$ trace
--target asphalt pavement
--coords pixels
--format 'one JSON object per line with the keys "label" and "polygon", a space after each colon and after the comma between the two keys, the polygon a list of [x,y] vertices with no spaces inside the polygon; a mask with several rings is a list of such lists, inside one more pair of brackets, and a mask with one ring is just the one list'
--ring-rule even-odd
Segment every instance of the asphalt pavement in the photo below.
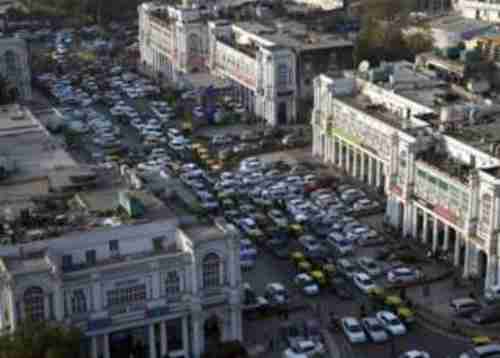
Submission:
{"label": "asphalt pavement", "polygon": [[[288,319],[292,322],[316,317],[327,328],[328,312],[334,312],[339,317],[351,315],[359,317],[361,303],[368,307],[367,297],[353,287],[354,300],[343,301],[329,292],[323,292],[320,296],[312,298],[305,297],[293,287],[293,278],[296,273],[294,268],[289,260],[278,260],[264,249],[260,249],[256,267],[249,271],[243,272],[243,281],[250,283],[258,295],[264,294],[266,284],[274,281],[283,283],[291,292],[294,301],[300,301],[308,305],[310,309],[291,313]],[[458,354],[469,348],[470,344],[454,337],[446,335],[415,323],[406,336],[394,338],[393,343],[376,344],[370,343],[352,346],[347,341],[342,333],[337,331],[330,331],[340,354],[340,358],[388,358],[397,357],[406,351],[415,349],[427,351],[434,358],[458,357]],[[257,344],[269,349],[271,338],[278,339],[283,319],[275,317],[253,321],[245,320],[243,326],[244,342],[252,346]],[[268,352],[262,356],[272,358],[279,357],[284,347],[283,342],[278,348],[274,341],[274,352]]]}

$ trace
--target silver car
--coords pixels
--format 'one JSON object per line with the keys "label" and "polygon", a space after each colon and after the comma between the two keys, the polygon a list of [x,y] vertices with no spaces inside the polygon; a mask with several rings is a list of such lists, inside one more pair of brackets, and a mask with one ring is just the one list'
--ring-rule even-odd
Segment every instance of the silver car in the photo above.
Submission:
{"label": "silver car", "polygon": [[367,335],[373,342],[378,343],[384,342],[388,340],[388,335],[384,328],[376,318],[372,317],[369,317],[362,319],[362,325]]}

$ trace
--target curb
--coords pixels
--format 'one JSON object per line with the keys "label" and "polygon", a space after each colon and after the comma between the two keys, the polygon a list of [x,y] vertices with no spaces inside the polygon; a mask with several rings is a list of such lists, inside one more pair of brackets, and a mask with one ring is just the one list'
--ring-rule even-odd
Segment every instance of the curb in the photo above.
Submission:
{"label": "curb", "polygon": [[440,327],[434,324],[428,320],[423,317],[422,316],[420,312],[416,312],[417,323],[421,326],[429,330],[447,337],[454,340],[460,341],[466,343],[471,343],[471,338],[469,337],[463,336],[455,332],[451,332]]}

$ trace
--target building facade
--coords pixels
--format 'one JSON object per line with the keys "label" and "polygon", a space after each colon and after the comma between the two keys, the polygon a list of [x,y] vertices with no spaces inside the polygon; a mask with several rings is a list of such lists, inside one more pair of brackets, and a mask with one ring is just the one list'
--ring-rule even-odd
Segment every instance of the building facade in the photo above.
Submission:
{"label": "building facade", "polygon": [[177,82],[186,74],[207,71],[208,45],[208,37],[206,24],[199,9],[157,5],[153,3],[144,3],[138,7],[139,17],[139,44],[141,63],[152,71],[161,75],[166,79]]}
{"label": "building facade", "polygon": [[29,319],[33,321],[52,320],[79,327],[85,336],[83,347],[88,358],[108,358],[129,356],[150,358],[163,357],[199,357],[206,347],[222,340],[241,340],[240,276],[239,263],[239,240],[233,229],[223,223],[212,226],[197,224],[179,226],[177,219],[107,229],[22,245],[0,248],[0,330],[13,332],[21,321]]}
{"label": "building facade", "polygon": [[31,75],[28,50],[25,40],[14,38],[5,38],[0,40],[0,74],[15,86],[19,99],[23,100],[27,100],[31,99],[32,92],[31,85]]}
{"label": "building facade", "polygon": [[455,9],[459,11],[464,17],[487,21],[497,23],[500,19],[500,2],[497,0],[488,0],[484,1],[476,0],[456,0],[454,4]]}
{"label": "building facade", "polygon": [[299,23],[281,23],[277,26],[270,26],[252,22],[233,23],[225,20],[211,20],[207,14],[203,14],[197,9],[168,6],[160,6],[146,3],[139,6],[139,14],[141,62],[155,73],[160,73],[166,79],[176,82],[183,76],[199,72],[206,72],[217,78],[227,80],[232,84],[234,97],[244,105],[249,112],[273,125],[292,123],[297,122],[298,112],[302,113],[298,105],[306,97],[312,100],[312,77],[328,69],[345,69],[352,68],[353,43],[345,39],[340,39],[333,35],[318,34],[314,36],[308,36],[309,31]]}
{"label": "building facade", "polygon": [[416,72],[411,64],[403,63],[388,69],[377,69],[343,78],[333,78],[322,75],[315,79],[315,101],[312,119],[313,133],[313,153],[324,160],[342,168],[350,175],[376,188],[387,196],[385,222],[401,230],[402,235],[427,243],[433,251],[440,250],[450,253],[455,266],[463,268],[463,276],[483,278],[485,288],[499,283],[500,275],[498,252],[500,220],[500,187],[498,150],[493,138],[491,143],[478,136],[491,121],[488,116],[498,108],[476,98],[474,102],[465,99],[461,102],[457,95],[450,92],[444,82],[433,76]]}

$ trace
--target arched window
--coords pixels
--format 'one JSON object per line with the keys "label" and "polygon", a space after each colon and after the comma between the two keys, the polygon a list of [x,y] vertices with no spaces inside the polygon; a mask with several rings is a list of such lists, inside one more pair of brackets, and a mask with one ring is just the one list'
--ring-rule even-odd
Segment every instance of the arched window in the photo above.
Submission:
{"label": "arched window", "polygon": [[24,296],[24,305],[25,317],[26,319],[34,322],[41,321],[45,319],[44,296],[43,290],[39,287],[30,287],[25,291]]}
{"label": "arched window", "polygon": [[218,255],[213,253],[210,253],[204,257],[203,262],[203,288],[218,287],[221,283],[221,261]]}
{"label": "arched window", "polygon": [[87,312],[86,297],[84,292],[82,289],[78,289],[73,292],[73,294],[71,300],[72,313],[74,314],[78,314]]}

